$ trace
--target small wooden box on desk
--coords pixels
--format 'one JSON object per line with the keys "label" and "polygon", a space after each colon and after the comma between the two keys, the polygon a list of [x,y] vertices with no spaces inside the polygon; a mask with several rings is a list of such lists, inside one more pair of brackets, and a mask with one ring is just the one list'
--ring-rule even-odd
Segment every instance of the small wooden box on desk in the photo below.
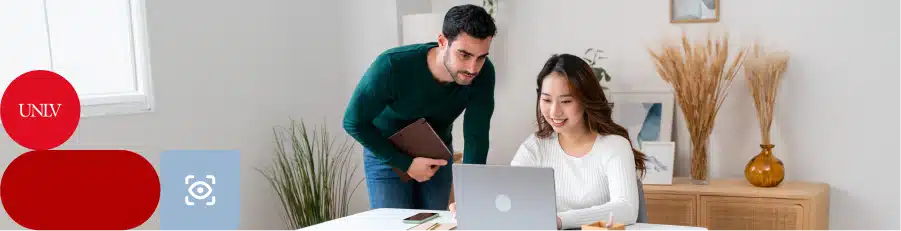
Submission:
{"label": "small wooden box on desk", "polygon": [[675,178],[672,185],[644,185],[648,219],[648,223],[706,227],[711,230],[754,230],[761,229],[772,230],[809,229],[824,230],[829,229],[829,188],[828,184],[796,181],[786,181],[776,187],[770,188],[755,187],[742,178],[730,179],[711,179],[708,185],[692,185],[688,178]]}

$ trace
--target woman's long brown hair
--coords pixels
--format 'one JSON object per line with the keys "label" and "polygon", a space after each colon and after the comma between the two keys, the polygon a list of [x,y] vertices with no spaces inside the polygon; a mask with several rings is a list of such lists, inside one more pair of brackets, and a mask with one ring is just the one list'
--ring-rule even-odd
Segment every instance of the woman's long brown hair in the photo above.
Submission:
{"label": "woman's long brown hair", "polygon": [[[612,106],[608,101],[599,82],[587,62],[576,56],[569,54],[558,54],[549,58],[544,65],[537,78],[536,118],[539,130],[535,133],[538,138],[548,138],[554,131],[550,124],[543,118],[539,105],[543,80],[552,73],[558,73],[567,78],[570,86],[570,93],[574,96],[584,109],[583,121],[590,130],[601,135],[619,135],[629,140],[628,131],[623,127],[615,123],[612,119]],[[635,159],[636,169],[639,173],[640,178],[644,178],[646,155],[632,147],[632,151]]]}

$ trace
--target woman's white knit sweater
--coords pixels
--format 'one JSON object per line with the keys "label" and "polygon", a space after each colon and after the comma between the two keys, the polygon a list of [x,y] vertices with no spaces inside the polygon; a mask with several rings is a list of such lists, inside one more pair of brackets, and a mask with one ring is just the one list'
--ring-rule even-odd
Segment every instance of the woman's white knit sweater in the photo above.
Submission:
{"label": "woman's white knit sweater", "polygon": [[578,228],[582,225],[602,220],[606,221],[612,211],[616,223],[632,224],[636,222],[638,210],[638,188],[634,157],[629,141],[621,136],[615,135],[598,136],[588,154],[578,158],[566,154],[560,144],[556,133],[548,138],[538,138],[533,134],[523,142],[513,158],[511,165],[518,166],[532,166],[549,167],[554,169],[556,192],[557,213],[561,220],[563,229]]}

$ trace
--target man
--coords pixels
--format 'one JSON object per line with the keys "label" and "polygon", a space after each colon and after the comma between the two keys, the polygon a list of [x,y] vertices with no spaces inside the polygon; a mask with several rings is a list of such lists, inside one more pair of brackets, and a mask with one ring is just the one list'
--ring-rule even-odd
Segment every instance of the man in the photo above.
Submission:
{"label": "man", "polygon": [[[494,109],[495,70],[487,57],[491,42],[496,33],[496,27],[492,18],[482,7],[471,5],[462,5],[451,8],[446,14],[437,42],[401,46],[387,50],[378,56],[368,69],[356,87],[344,116],[344,129],[364,147],[364,166],[371,208],[397,208],[447,210],[452,181],[451,166],[452,158],[444,159],[415,158],[400,152],[387,138],[418,119],[425,118],[452,152],[452,130],[454,121],[465,111],[463,118],[464,128],[464,163],[485,164],[489,142],[489,128]],[[401,170],[414,180],[404,182],[391,167]]]}

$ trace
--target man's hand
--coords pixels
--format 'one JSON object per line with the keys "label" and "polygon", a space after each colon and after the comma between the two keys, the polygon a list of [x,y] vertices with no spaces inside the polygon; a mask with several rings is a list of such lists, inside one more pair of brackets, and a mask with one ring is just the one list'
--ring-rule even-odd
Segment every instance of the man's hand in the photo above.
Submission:
{"label": "man's hand", "polygon": [[440,166],[444,166],[447,164],[447,160],[437,159],[433,159],[421,157],[416,157],[413,161],[407,171],[407,174],[418,182],[422,182],[427,181],[433,176]]}

